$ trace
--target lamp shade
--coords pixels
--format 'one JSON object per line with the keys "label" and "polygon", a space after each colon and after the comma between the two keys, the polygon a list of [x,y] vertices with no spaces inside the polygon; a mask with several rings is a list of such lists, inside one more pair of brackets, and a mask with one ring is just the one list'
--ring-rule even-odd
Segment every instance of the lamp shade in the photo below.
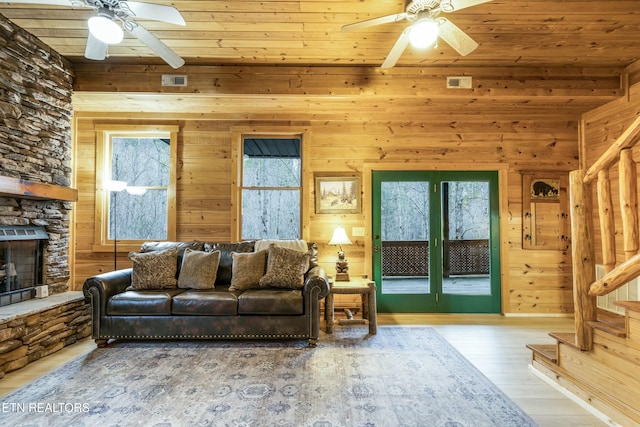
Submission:
{"label": "lamp shade", "polygon": [[412,25],[409,35],[409,40],[412,46],[416,48],[425,48],[435,43],[439,32],[438,25],[432,18],[425,18]]}
{"label": "lamp shade", "polygon": [[119,44],[123,39],[123,30],[118,24],[109,17],[100,15],[89,18],[88,23],[89,30],[94,37],[106,44]]}
{"label": "lamp shade", "polygon": [[352,243],[349,239],[344,228],[342,227],[336,227],[334,231],[333,235],[329,243],[331,245],[345,245],[352,244]]}

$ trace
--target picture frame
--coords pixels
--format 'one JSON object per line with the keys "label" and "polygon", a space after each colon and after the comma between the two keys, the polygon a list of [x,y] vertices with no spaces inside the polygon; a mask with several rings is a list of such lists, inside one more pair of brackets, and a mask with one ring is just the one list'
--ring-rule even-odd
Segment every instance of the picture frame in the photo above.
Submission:
{"label": "picture frame", "polygon": [[531,201],[539,202],[558,203],[560,199],[560,177],[539,177],[528,175],[528,186],[529,196]]}
{"label": "picture frame", "polygon": [[355,214],[361,212],[361,181],[360,177],[354,176],[333,176],[329,177],[316,177],[315,180],[315,210],[317,214]]}

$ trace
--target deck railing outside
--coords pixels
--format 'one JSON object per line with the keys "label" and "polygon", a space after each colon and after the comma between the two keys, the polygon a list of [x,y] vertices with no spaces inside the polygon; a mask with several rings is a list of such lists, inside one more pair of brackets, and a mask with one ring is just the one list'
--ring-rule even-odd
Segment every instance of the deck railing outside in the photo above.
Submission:
{"label": "deck railing outside", "polygon": [[[429,241],[382,241],[382,267],[383,276],[389,277],[396,276],[404,276],[425,277],[429,275]],[[447,277],[456,275],[489,274],[490,263],[489,242],[486,238],[478,240],[452,240],[443,242],[443,276]]]}

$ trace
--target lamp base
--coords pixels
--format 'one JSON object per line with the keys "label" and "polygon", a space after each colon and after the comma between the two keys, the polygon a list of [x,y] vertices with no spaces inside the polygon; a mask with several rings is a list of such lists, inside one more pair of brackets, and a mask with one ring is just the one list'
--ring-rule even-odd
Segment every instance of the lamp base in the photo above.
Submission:
{"label": "lamp base", "polygon": [[334,281],[348,281],[350,280],[349,275],[349,273],[336,273]]}

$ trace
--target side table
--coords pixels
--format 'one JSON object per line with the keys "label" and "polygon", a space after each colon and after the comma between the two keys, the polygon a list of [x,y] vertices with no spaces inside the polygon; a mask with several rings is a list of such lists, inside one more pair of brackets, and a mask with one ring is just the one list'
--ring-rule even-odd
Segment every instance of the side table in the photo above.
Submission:
{"label": "side table", "polygon": [[334,325],[334,294],[360,294],[362,302],[362,317],[368,321],[369,329],[369,334],[377,334],[376,286],[375,282],[365,277],[361,278],[352,277],[349,281],[339,281],[329,280],[330,291],[325,300],[325,309],[326,333],[333,333]]}

